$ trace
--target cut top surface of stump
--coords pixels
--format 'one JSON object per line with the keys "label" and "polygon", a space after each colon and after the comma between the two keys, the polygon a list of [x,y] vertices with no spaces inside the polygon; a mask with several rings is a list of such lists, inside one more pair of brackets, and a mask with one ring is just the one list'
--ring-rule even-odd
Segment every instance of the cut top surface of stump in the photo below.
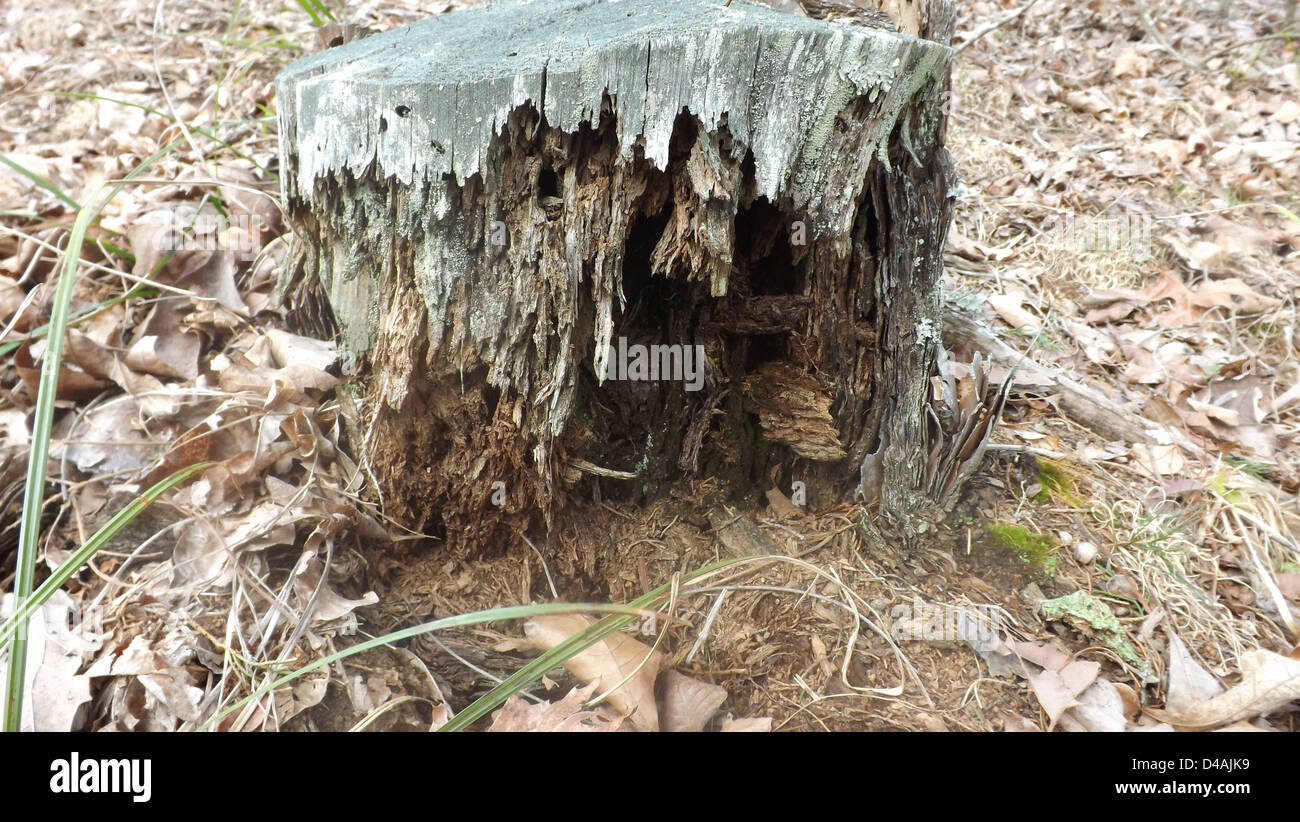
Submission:
{"label": "cut top surface of stump", "polygon": [[285,195],[311,200],[314,181],[346,171],[356,178],[372,170],[401,184],[451,177],[461,183],[484,168],[490,144],[514,108],[532,103],[551,126],[570,133],[598,118],[606,94],[616,103],[620,157],[626,161],[638,144],[656,168],[666,167],[674,119],[686,107],[710,129],[724,122],[734,139],[733,152],[754,151],[758,194],[771,197],[794,186],[809,200],[818,183],[816,158],[838,114],[853,96],[885,97],[874,150],[888,163],[881,149],[912,95],[948,65],[949,47],[876,28],[810,19],[741,0],[725,5],[719,0],[500,0],[439,16],[299,60],[277,78],[284,142],[299,156],[286,166]]}

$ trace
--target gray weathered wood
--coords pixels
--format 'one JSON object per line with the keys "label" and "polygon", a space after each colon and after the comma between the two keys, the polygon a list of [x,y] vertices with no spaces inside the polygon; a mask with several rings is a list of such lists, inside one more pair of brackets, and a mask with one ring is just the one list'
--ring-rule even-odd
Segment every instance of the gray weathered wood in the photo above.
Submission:
{"label": "gray weathered wood", "polygon": [[[552,518],[577,492],[649,496],[681,477],[720,476],[734,493],[765,490],[771,471],[836,494],[857,483],[900,524],[924,515],[927,386],[941,325],[937,284],[949,215],[949,162],[942,144],[949,47],[880,29],[809,19],[738,0],[726,6],[719,0],[534,0],[471,7],[299,60],[278,77],[284,198],[303,247],[291,293],[304,300],[315,288],[327,295],[346,359],[365,379],[359,430],[390,513],[416,527],[439,523],[451,539],[486,541]],[[709,360],[707,386],[694,394],[670,383],[632,384],[604,380],[607,346],[626,333],[636,342],[703,345]]]}

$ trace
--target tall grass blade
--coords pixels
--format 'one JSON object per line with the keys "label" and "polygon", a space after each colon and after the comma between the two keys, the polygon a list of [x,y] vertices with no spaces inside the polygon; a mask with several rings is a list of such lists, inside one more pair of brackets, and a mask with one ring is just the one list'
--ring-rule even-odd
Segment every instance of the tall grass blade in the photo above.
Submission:
{"label": "tall grass blade", "polygon": [[[152,297],[158,293],[157,289],[141,284],[137,284],[127,292],[80,309],[69,317],[67,326],[71,327],[92,317],[113,306],[131,299]],[[41,338],[48,332],[49,327],[48,323],[36,327],[15,339],[11,339],[0,344],[0,357],[7,355],[25,343]]]}
{"label": "tall grass blade", "polygon": [[27,169],[5,155],[0,154],[0,163],[10,168],[28,178],[39,187],[51,193],[73,209],[81,208],[80,204],[73,199],[46,178]]}
{"label": "tall grass blade", "polygon": [[489,622],[530,618],[541,615],[592,612],[623,614],[630,620],[644,614],[643,610],[624,605],[548,603],[519,606],[509,606],[447,617],[407,628],[365,641],[315,661],[263,685],[244,698],[223,710],[202,724],[197,730],[207,730],[247,704],[308,673],[356,654],[429,632]]}
{"label": "tall grass blade", "polygon": [[184,482],[194,474],[215,464],[211,462],[202,462],[179,470],[154,485],[121,510],[102,526],[20,605],[13,616],[0,627],[0,649],[8,644],[31,617],[72,575],[76,573],[106,544],[120,533],[129,523],[162,494]]}
{"label": "tall grass blade", "polygon": [[[513,694],[523,690],[545,674],[631,622],[636,617],[628,615],[611,615],[600,620],[534,659],[457,714],[438,730],[443,731],[458,731],[466,729],[503,703]],[[735,558],[706,565],[682,577],[682,584],[746,560],[742,558]],[[665,583],[628,604],[639,611],[649,607],[668,593],[671,585]]]}
{"label": "tall grass blade", "polygon": [[[52,305],[48,337],[42,365],[34,416],[14,581],[15,613],[21,612],[32,591],[45,486],[54,404],[61,365],[69,308],[81,251],[88,227],[102,206],[93,206],[103,186],[97,183],[89,194],[87,206],[81,209],[75,221],[68,246],[64,253],[62,269]],[[6,731],[18,731],[20,726],[27,644],[25,621],[20,621],[9,649],[9,661],[6,682],[3,726]]]}

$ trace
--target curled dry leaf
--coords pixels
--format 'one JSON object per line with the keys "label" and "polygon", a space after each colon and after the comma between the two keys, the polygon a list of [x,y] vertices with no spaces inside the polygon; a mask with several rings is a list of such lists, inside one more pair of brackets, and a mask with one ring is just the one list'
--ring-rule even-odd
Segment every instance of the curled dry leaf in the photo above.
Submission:
{"label": "curled dry leaf", "polygon": [[294,571],[294,583],[295,591],[303,602],[314,602],[311,614],[311,623],[323,623],[348,617],[355,623],[352,611],[359,607],[363,607],[375,604],[379,601],[378,595],[372,591],[366,592],[360,599],[349,599],[340,595],[327,584],[321,585],[321,579],[324,569],[324,563],[314,553],[309,554],[304,553]]}
{"label": "curled dry leaf", "polygon": [[620,730],[626,719],[608,706],[599,706],[594,709],[585,708],[585,703],[596,691],[596,683],[587,686],[574,688],[558,702],[527,703],[517,694],[512,695],[493,715],[489,732],[607,732]]}
{"label": "curled dry leaf", "polygon": [[1054,642],[1035,641],[1037,642],[1022,641],[1014,644],[1014,651],[1021,658],[1047,670],[1059,671],[1070,662],[1071,655],[1062,649]]}
{"label": "curled dry leaf", "polygon": [[312,399],[304,392],[329,390],[339,384],[339,379],[306,363],[292,363],[283,368],[268,368],[232,362],[220,369],[219,381],[222,388],[232,393],[251,392],[261,395],[278,392],[289,402],[301,404],[312,404]]}
{"label": "curled dry leaf", "polygon": [[223,585],[230,582],[233,556],[227,548],[221,533],[208,517],[197,517],[178,529],[172,560],[171,586],[179,590],[191,585]]}
{"label": "curled dry leaf", "polygon": [[[1231,278],[1208,282],[1194,291],[1168,272],[1162,272],[1159,278],[1147,291],[1146,296],[1153,302],[1168,299],[1172,301],[1174,307],[1156,317],[1158,324],[1165,327],[1196,324],[1206,312],[1216,308],[1239,314],[1255,314],[1262,313],[1278,306],[1279,300],[1258,294],[1239,278]],[[1204,267],[1210,260],[1202,255],[1193,257]],[[1211,246],[1217,251],[1217,246]]]}
{"label": "curled dry leaf", "polygon": [[175,300],[164,300],[154,306],[135,340],[127,351],[124,360],[125,365],[134,370],[165,378],[169,377],[184,380],[192,379],[198,375],[198,359],[202,349],[202,341],[197,334],[184,330],[182,321],[189,308]]}
{"label": "curled dry leaf", "polygon": [[[28,292],[8,277],[0,276],[0,330],[12,324],[11,334],[23,334],[39,323],[39,312],[35,300],[28,300]],[[0,341],[11,338],[7,336]]]}
{"label": "curled dry leaf", "polygon": [[[643,731],[658,731],[660,727],[654,684],[663,661],[660,653],[622,633],[615,633],[567,661],[564,666],[578,678],[595,686],[598,694],[604,694],[619,685],[608,697],[609,704],[628,717],[636,728]],[[530,619],[524,626],[527,639],[537,649],[547,651],[589,626],[591,621],[580,615],[559,614]]]}
{"label": "curled dry leaf", "polygon": [[1207,730],[1265,714],[1300,698],[1300,662],[1267,650],[1255,649],[1241,654],[1242,681],[1221,694],[1186,710],[1175,712],[1152,709],[1148,711],[1151,716],[1183,730]]}
{"label": "curled dry leaf", "polygon": [[1134,311],[1150,302],[1146,295],[1139,291],[1121,288],[1095,290],[1083,298],[1082,304],[1087,310],[1084,318],[1086,322],[1096,325],[1117,322],[1131,315]]}
{"label": "curled dry leaf", "polygon": [[1128,721],[1125,716],[1124,700],[1114,684],[1103,678],[1099,678],[1079,696],[1076,705],[1067,710],[1061,718],[1060,725],[1063,730],[1070,731],[1099,732],[1122,732],[1128,729]]}
{"label": "curled dry leaf", "polygon": [[1079,660],[1068,664],[1060,671],[1044,670],[1029,677],[1029,681],[1040,704],[1049,718],[1049,729],[1054,726],[1067,709],[1083,704],[1077,698],[1094,682],[1100,667],[1096,662]]}
{"label": "curled dry leaf", "polygon": [[[106,382],[65,359],[61,364],[57,389],[57,399],[84,400],[97,394],[105,387]],[[34,403],[37,393],[42,368],[38,359],[45,351],[44,339],[33,343],[25,343],[15,350],[13,356],[14,366],[26,389],[28,395]]]}
{"label": "curled dry leaf", "polygon": [[727,699],[727,691],[722,687],[701,682],[669,668],[661,678],[661,729],[668,732],[700,732]]}
{"label": "curled dry leaf", "polygon": [[140,411],[134,399],[129,396],[120,396],[99,404],[81,416],[69,418],[67,431],[62,433],[63,443],[52,448],[51,455],[57,459],[66,457],[79,471],[121,475],[133,473],[154,462],[164,446],[155,439],[146,436],[138,427]]}
{"label": "curled dry leaf", "polygon": [[1168,682],[1166,692],[1166,709],[1175,714],[1187,711],[1221,694],[1223,689],[1218,680],[1196,662],[1177,633],[1171,629],[1167,631],[1169,641]]}
{"label": "curled dry leaf", "polygon": [[324,371],[331,367],[337,359],[336,346],[333,342],[328,342],[298,335],[272,328],[266,330],[266,336],[272,354],[277,365],[282,368],[295,363],[307,365],[320,371]]}
{"label": "curled dry leaf", "polygon": [[274,693],[277,714],[283,723],[299,713],[320,703],[327,694],[330,677],[327,670],[317,669],[278,689]]}
{"label": "curled dry leaf", "polygon": [[1036,330],[1041,328],[1042,324],[1038,317],[1023,307],[1025,296],[1022,291],[1012,289],[1005,294],[992,295],[988,299],[988,303],[1005,322],[1013,328],[1025,328]]}
{"label": "curled dry leaf", "polygon": [[774,486],[765,493],[768,501],[774,515],[781,518],[800,515],[802,512],[800,508],[792,503],[790,499],[778,488]]}
{"label": "curled dry leaf", "polygon": [[156,419],[169,419],[175,417],[182,404],[183,398],[178,390],[170,389],[154,376],[133,371],[124,365],[118,358],[114,358],[110,370],[111,379],[116,383],[128,394],[134,397],[143,413]]}

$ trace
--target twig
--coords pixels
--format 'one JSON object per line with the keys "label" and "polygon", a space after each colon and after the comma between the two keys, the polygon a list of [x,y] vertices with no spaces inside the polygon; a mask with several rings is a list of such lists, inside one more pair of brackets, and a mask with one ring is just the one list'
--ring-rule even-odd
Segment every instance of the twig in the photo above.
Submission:
{"label": "twig", "polygon": [[954,57],[959,54],[979,39],[1021,16],[1036,4],[1037,0],[1030,0],[1026,4],[999,20],[992,23],[977,31],[963,42],[961,46],[957,47],[953,52]]}
{"label": "twig", "polygon": [[1179,59],[1188,67],[1200,70],[1203,65],[1187,57],[1172,47],[1168,41],[1159,31],[1156,27],[1146,4],[1144,0],[1136,0],[1136,7],[1144,29],[1150,38],[1163,50]]}
{"label": "twig", "polygon": [[1289,25],[1281,31],[1268,35],[1233,43],[1210,54],[1203,59],[1207,62],[1226,55],[1239,48],[1259,43],[1280,40],[1291,41],[1297,39],[1298,33],[1291,30],[1293,26]]}
{"label": "twig", "polygon": [[944,306],[944,339],[952,344],[964,343],[982,351],[1004,368],[1018,367],[1026,379],[1021,385],[1028,387],[1048,388],[1059,396],[1060,409],[1064,415],[1109,440],[1122,440],[1132,443],[1162,444],[1173,443],[1192,456],[1203,457],[1204,451],[1178,430],[1157,424],[1120,406],[1094,387],[1071,379],[1055,369],[1033,361],[1004,342],[975,316],[952,304]]}

